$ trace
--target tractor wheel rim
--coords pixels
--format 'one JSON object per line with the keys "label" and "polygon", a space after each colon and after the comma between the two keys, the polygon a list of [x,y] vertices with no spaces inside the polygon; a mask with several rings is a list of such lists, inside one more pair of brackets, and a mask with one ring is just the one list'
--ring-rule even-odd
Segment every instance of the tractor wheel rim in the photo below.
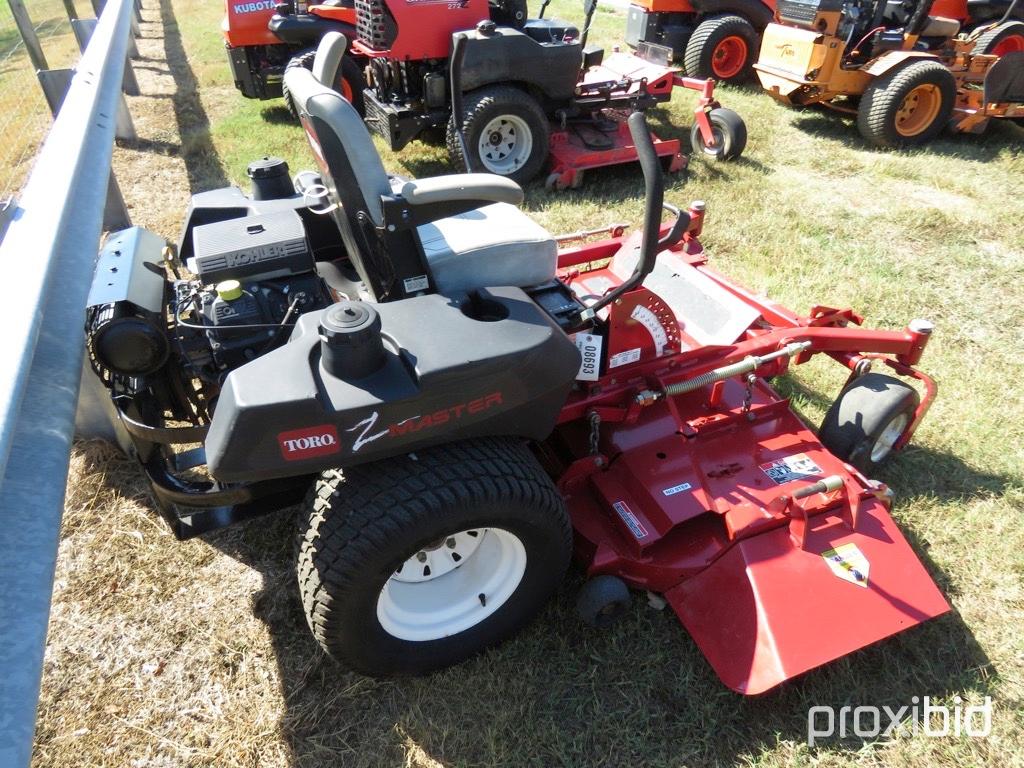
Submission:
{"label": "tractor wheel rim", "polygon": [[409,641],[431,641],[451,636],[475,626],[496,612],[513,594],[523,578],[527,562],[525,547],[516,534],[499,528],[473,528],[449,535],[416,553],[402,564],[383,585],[378,597],[376,611],[379,624],[390,636]]}
{"label": "tractor wheel rim", "polygon": [[897,132],[903,137],[913,137],[923,132],[933,123],[939,112],[942,100],[939,88],[931,84],[923,84],[914,88],[907,94],[896,113],[895,126]]}
{"label": "tractor wheel rim", "polygon": [[508,114],[497,117],[488,122],[482,130],[478,144],[478,154],[482,163],[488,171],[502,175],[509,175],[525,165],[531,154],[533,146],[532,132],[525,120],[517,116]]}
{"label": "tractor wheel rim", "polygon": [[1024,35],[1013,34],[1000,41],[991,51],[991,55],[1002,56],[1011,53],[1024,51]]}
{"label": "tractor wheel rim", "polygon": [[345,100],[352,104],[353,101],[353,90],[347,79],[342,76],[338,85],[338,89]]}
{"label": "tractor wheel rim", "polygon": [[748,47],[746,41],[740,36],[731,36],[723,39],[715,48],[712,54],[712,69],[716,77],[720,79],[725,79],[736,76],[745,66],[748,54]]}
{"label": "tractor wheel rim", "polygon": [[909,419],[908,414],[904,413],[898,415],[891,420],[879,436],[872,448],[870,459],[874,463],[878,463],[891,453],[896,443],[905,431]]}

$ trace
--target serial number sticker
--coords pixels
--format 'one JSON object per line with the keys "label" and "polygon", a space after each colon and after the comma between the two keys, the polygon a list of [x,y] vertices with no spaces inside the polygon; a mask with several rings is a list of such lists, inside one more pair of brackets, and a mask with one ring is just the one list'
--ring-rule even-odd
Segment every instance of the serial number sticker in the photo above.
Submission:
{"label": "serial number sticker", "polygon": [[792,481],[820,477],[824,472],[805,454],[799,453],[759,465],[760,469],[775,483],[781,485]]}
{"label": "serial number sticker", "polygon": [[662,491],[663,495],[669,496],[685,491],[690,490],[692,486],[690,483],[683,483],[672,487],[667,488]]}
{"label": "serial number sticker", "polygon": [[847,543],[820,553],[834,575],[862,587],[867,587],[870,564],[866,557],[854,543]]}
{"label": "serial number sticker", "polygon": [[635,515],[623,501],[614,502],[612,506],[637,540],[648,537],[648,532]]}
{"label": "serial number sticker", "polygon": [[429,287],[429,278],[425,275],[422,275],[404,279],[403,283],[405,292],[410,293],[418,291],[425,290]]}
{"label": "serial number sticker", "polygon": [[599,377],[600,363],[602,355],[603,337],[586,333],[576,333],[575,338],[575,344],[581,355],[581,363],[576,378],[583,381],[596,381]]}
{"label": "serial number sticker", "polygon": [[632,363],[638,361],[641,356],[641,348],[638,347],[615,354],[609,360],[609,368],[613,368]]}

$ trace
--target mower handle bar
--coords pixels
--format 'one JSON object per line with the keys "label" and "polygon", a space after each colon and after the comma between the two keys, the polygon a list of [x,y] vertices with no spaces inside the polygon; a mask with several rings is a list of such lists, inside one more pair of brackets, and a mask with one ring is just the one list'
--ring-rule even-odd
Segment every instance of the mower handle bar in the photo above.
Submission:
{"label": "mower handle bar", "polygon": [[[627,280],[581,312],[579,317],[584,321],[593,318],[599,310],[642,283],[645,277],[653,270],[659,252],[678,243],[688,229],[690,218],[688,213],[664,201],[664,182],[659,159],[644,114],[638,111],[629,116],[628,125],[645,181],[645,209],[640,256],[633,273]],[[668,234],[659,240],[662,210],[668,210],[676,215],[676,219]]]}

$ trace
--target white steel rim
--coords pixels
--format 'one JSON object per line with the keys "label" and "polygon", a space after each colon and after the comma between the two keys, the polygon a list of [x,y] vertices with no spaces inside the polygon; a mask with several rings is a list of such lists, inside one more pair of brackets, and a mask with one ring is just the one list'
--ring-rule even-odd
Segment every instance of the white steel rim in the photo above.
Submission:
{"label": "white steel rim", "polygon": [[532,132],[526,121],[516,115],[506,114],[493,119],[486,124],[481,133],[478,145],[478,154],[481,161],[488,171],[502,175],[509,175],[525,165],[531,154],[533,146]]}
{"label": "white steel rim", "polygon": [[909,416],[905,413],[901,413],[891,420],[882,432],[876,441],[872,449],[870,458],[873,463],[878,463],[891,453],[896,443],[904,432],[909,420]]}
{"label": "white steel rim", "polygon": [[402,564],[383,586],[377,601],[377,618],[382,628],[395,638],[411,641],[431,641],[451,636],[475,626],[499,610],[517,589],[525,572],[527,560],[525,548],[517,536],[501,528],[474,528],[450,535],[416,553]]}

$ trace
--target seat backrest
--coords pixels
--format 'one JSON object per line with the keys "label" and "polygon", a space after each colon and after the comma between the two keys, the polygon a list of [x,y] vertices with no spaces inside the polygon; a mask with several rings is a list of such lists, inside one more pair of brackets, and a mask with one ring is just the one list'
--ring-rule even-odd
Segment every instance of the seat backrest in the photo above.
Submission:
{"label": "seat backrest", "polygon": [[[389,268],[387,254],[382,254],[380,242],[373,229],[382,227],[385,222],[381,197],[391,195],[390,182],[379,155],[358,112],[342,95],[317,79],[314,71],[329,79],[345,51],[346,39],[341,33],[332,32],[325,35],[318,49],[313,72],[297,66],[286,71],[287,84],[331,199],[341,205],[332,212],[349,255],[369,291],[379,300],[386,291]],[[411,234],[401,246],[416,249]]]}

